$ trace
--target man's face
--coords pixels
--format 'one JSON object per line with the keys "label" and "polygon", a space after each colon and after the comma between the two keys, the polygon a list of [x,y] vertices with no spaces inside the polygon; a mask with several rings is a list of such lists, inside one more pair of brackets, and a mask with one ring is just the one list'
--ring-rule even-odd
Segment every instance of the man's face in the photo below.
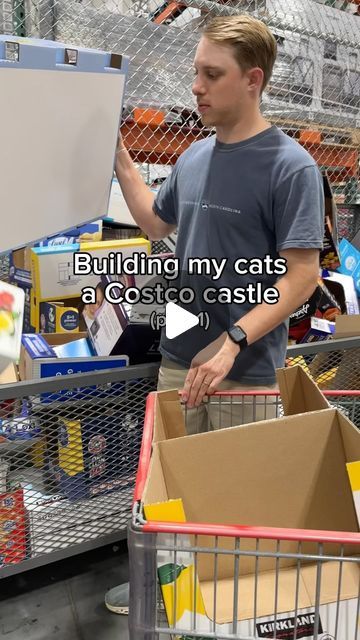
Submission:
{"label": "man's face", "polygon": [[194,61],[195,77],[192,87],[192,91],[196,97],[198,108],[204,126],[228,126],[237,122],[248,106],[250,94],[249,89],[250,77],[248,72],[243,72],[235,59],[232,49],[228,46],[214,43],[203,36],[198,45]]}

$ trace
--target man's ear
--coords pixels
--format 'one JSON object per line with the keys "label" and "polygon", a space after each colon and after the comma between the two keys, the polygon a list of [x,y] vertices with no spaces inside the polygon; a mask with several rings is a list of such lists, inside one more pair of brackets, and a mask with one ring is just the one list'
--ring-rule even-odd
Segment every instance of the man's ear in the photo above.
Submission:
{"label": "man's ear", "polygon": [[256,68],[252,68],[247,71],[248,80],[248,84],[249,90],[253,91],[257,91],[261,92],[261,90],[264,78],[264,72],[258,67],[254,67]]}

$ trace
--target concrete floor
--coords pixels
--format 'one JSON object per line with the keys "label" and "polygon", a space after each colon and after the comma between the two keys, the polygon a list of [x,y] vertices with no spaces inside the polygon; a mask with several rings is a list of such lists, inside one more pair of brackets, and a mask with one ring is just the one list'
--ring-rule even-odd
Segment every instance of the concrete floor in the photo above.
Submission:
{"label": "concrete floor", "polygon": [[128,640],[127,617],[117,615],[109,612],[104,605],[104,594],[110,588],[128,579],[128,560],[126,542],[122,541],[118,546],[110,546],[99,549],[15,576],[0,580],[0,637],[9,640]]}

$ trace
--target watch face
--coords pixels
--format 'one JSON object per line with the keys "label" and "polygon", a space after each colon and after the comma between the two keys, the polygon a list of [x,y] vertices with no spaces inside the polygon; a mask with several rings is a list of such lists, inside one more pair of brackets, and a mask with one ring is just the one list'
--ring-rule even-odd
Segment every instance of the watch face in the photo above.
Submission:
{"label": "watch face", "polygon": [[235,342],[239,343],[243,340],[245,339],[246,341],[246,335],[239,327],[235,326],[229,330],[229,333],[231,337]]}

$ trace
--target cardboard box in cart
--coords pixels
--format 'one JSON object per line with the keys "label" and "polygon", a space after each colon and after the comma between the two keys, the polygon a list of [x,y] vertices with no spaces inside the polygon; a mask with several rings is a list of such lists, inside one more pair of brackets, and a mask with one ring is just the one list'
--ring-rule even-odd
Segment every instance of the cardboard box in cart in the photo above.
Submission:
{"label": "cardboard box in cart", "polygon": [[[316,386],[301,368],[297,366],[277,371],[285,417],[191,436],[187,436],[177,392],[157,393],[153,449],[146,485],[142,497],[146,519],[156,521],[180,521],[186,519],[191,522],[335,531],[339,532],[360,532],[345,463],[360,461],[360,432],[343,414],[332,408]],[[297,615],[297,637],[314,638],[317,566],[308,561],[301,564],[297,610],[295,614],[297,568],[295,559],[282,558],[279,562],[276,620],[274,613],[276,581],[275,558],[263,557],[258,560],[256,627],[259,638],[277,637],[289,640],[294,637],[294,622]],[[338,629],[335,633],[339,581],[339,563],[328,561],[322,565],[319,637],[347,640],[355,636],[360,575],[357,563],[344,563],[342,569]],[[193,619],[194,589],[194,559],[190,552],[178,552],[176,623],[173,619],[174,586],[173,577],[174,552],[163,551],[158,557],[158,571],[170,626],[190,632]],[[216,633],[232,634],[234,590],[234,555],[217,555]],[[198,553],[197,560],[198,576],[196,630],[205,634],[213,631],[214,579],[214,553]],[[253,637],[254,630],[255,557],[242,555],[239,564],[238,603],[238,637]],[[281,553],[298,553],[298,543],[284,540],[281,544]],[[276,552],[276,541],[260,540],[260,552]],[[219,537],[217,543],[222,549],[234,549],[234,538]],[[241,550],[255,552],[256,540],[241,538]],[[212,548],[214,539],[197,536],[196,547]],[[318,553],[318,543],[302,543],[302,553]],[[328,543],[325,554],[339,555],[339,545]],[[345,547],[345,556],[351,551]]]}

